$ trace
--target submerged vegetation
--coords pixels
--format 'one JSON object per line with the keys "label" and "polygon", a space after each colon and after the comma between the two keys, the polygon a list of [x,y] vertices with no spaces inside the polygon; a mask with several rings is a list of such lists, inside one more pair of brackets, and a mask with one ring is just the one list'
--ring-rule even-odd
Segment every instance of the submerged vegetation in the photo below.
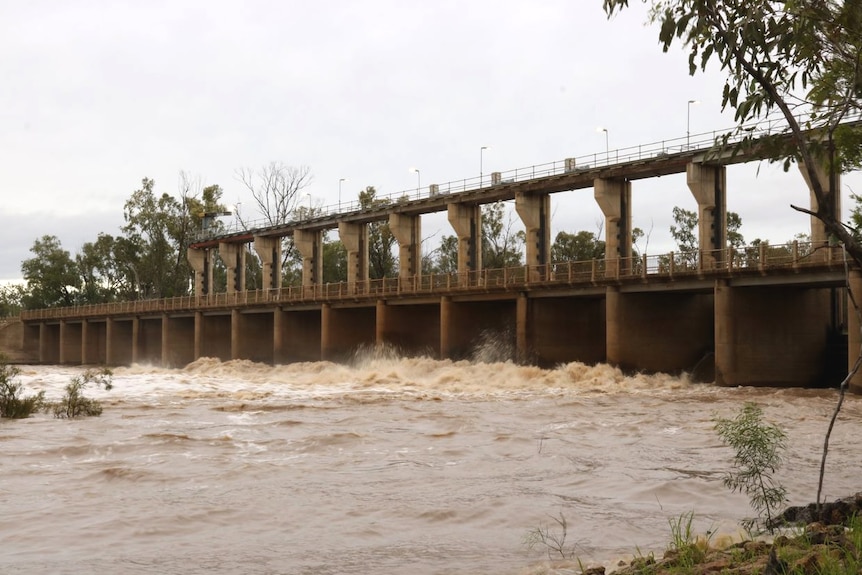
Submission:
{"label": "submerged vegetation", "polygon": [[16,381],[21,369],[7,363],[6,359],[0,356],[0,418],[21,419],[27,418],[37,411],[51,412],[55,418],[66,419],[87,416],[99,416],[102,412],[101,403],[84,395],[85,388],[91,384],[98,388],[103,386],[106,391],[112,390],[112,371],[106,368],[98,370],[88,370],[80,376],[74,377],[66,387],[64,395],[56,402],[45,401],[45,392],[41,391],[34,395],[26,395],[22,383]]}

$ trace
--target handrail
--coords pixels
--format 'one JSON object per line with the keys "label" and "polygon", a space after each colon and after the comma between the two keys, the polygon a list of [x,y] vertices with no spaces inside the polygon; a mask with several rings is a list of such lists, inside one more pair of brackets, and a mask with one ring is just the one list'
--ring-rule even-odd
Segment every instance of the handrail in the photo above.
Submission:
{"label": "handrail", "polygon": [[441,274],[429,274],[417,277],[371,279],[358,282],[345,282],[304,286],[286,286],[276,289],[217,293],[201,296],[188,295],[162,299],[137,300],[22,311],[19,318],[24,321],[80,317],[137,315],[154,313],[185,312],[279,304],[293,305],[348,300],[374,300],[389,296],[438,295],[561,287],[585,287],[611,284],[622,281],[663,281],[696,277],[730,277],[743,274],[794,271],[810,267],[834,266],[842,262],[841,247],[824,242],[795,242],[774,246],[766,244],[738,249],[704,250],[609,259],[560,262],[538,265]]}

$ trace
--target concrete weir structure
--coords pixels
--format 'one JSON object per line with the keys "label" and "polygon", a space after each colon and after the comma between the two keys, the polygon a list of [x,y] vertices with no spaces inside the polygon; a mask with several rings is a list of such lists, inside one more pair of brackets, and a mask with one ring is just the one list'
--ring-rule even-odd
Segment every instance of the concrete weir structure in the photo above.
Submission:
{"label": "concrete weir structure", "polygon": [[[842,255],[817,220],[812,220],[812,242],[772,248],[764,245],[738,253],[727,246],[727,164],[759,159],[753,152],[725,156],[711,148],[696,149],[686,146],[676,153],[639,151],[596,165],[579,167],[573,158],[525,175],[493,173],[489,185],[443,190],[432,184],[426,196],[199,240],[187,254],[195,272],[194,295],[180,298],[33,311],[21,315],[21,347],[39,362],[112,365],[145,362],[178,367],[205,356],[273,363],[348,359],[358,350],[390,345],[405,354],[457,359],[471,357],[512,360],[546,366],[572,362],[607,362],[627,370],[685,373],[723,385],[802,386],[836,384],[859,349],[858,322],[847,310],[846,279]],[[694,254],[632,255],[632,199],[637,180],[682,172],[698,206],[700,250]],[[605,219],[606,258],[582,262],[551,262],[550,225],[552,194],[591,187]],[[505,269],[484,269],[481,256],[482,204],[513,199],[526,234],[526,265]],[[458,241],[457,273],[425,275],[421,268],[421,214],[445,211]],[[399,277],[369,280],[368,224],[386,221],[399,244]],[[347,252],[347,282],[335,284],[322,283],[323,232],[337,228]],[[281,285],[282,239],[290,235],[302,258],[302,286]],[[245,260],[253,251],[261,261],[263,290],[246,290]],[[227,271],[227,291],[214,293],[212,276],[216,253]],[[862,292],[862,274],[854,272],[849,283]],[[856,378],[853,389],[862,392],[862,379]],[[840,201],[831,205],[840,218]]]}

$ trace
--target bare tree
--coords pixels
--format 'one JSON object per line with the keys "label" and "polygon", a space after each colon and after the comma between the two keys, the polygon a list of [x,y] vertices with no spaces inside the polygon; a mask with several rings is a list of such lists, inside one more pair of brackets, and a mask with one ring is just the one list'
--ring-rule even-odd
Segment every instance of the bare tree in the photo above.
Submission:
{"label": "bare tree", "polygon": [[[266,225],[276,225],[286,223],[294,211],[300,198],[300,192],[310,184],[313,179],[308,166],[288,166],[280,162],[272,162],[256,170],[249,168],[242,168],[237,171],[237,177],[250,192]],[[248,226],[238,215],[238,219],[243,226]]]}

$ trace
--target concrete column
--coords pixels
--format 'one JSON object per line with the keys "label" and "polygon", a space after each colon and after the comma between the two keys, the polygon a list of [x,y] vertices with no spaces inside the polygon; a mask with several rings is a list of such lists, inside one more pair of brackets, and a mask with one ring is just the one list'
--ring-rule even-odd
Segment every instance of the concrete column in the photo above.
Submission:
{"label": "concrete column", "polygon": [[116,365],[115,352],[115,347],[116,343],[115,341],[116,333],[115,335],[116,321],[109,316],[106,320],[106,365]]}
{"label": "concrete column", "polygon": [[421,218],[417,216],[411,216],[394,213],[389,216],[389,226],[399,245],[399,276],[402,280],[407,279],[419,278],[421,274]]}
{"label": "concrete column", "polygon": [[323,273],[323,251],[322,247],[323,239],[323,230],[314,230],[298,229],[294,231],[294,244],[302,257],[303,266],[302,281],[302,286],[310,286],[322,283]]}
{"label": "concrete column", "polygon": [[737,371],[735,362],[736,356],[735,352],[736,322],[734,317],[733,290],[728,284],[727,280],[717,280],[714,289],[715,329],[715,384],[720,386],[728,385],[726,374],[732,374]]}
{"label": "concrete column", "polygon": [[277,365],[283,362],[284,358],[284,328],[285,320],[284,315],[286,312],[280,307],[276,307],[273,312],[273,363]]}
{"label": "concrete column", "polygon": [[42,365],[48,362],[48,327],[43,321],[39,325],[39,361]]}
{"label": "concrete column", "polygon": [[66,319],[61,319],[59,327],[59,364],[64,365],[68,360],[65,348],[67,337],[68,339],[68,325]]}
{"label": "concrete column", "polygon": [[526,242],[526,264],[530,272],[530,280],[535,281],[544,279],[545,273],[544,265],[550,263],[550,194],[526,194],[522,192],[516,192],[516,210],[525,226]]}
{"label": "concrete column", "polygon": [[140,358],[140,319],[137,317],[133,317],[132,322],[132,327],[131,360],[132,364],[138,363]]}
{"label": "concrete column", "polygon": [[199,249],[187,248],[187,259],[195,273],[194,278],[194,292],[195,296],[200,297],[212,293],[213,277],[212,255],[211,250],[207,248]]}
{"label": "concrete column", "polygon": [[516,348],[517,360],[520,364],[529,362],[530,352],[529,329],[529,301],[526,294],[522,292],[518,294],[516,302]]}
{"label": "concrete column", "polygon": [[321,360],[328,360],[331,354],[332,348],[333,325],[331,325],[333,320],[331,306],[330,304],[325,303],[321,305],[321,339],[320,344]]}
{"label": "concrete column", "polygon": [[90,335],[89,330],[89,322],[84,318],[81,325],[81,364],[86,365],[90,363],[89,359],[88,346],[88,340]]}
{"label": "concrete column", "polygon": [[378,348],[385,344],[386,322],[386,315],[387,308],[385,300],[378,299],[376,303],[375,314],[375,344]]}
{"label": "concrete column", "polygon": [[231,310],[230,344],[231,348],[231,359],[234,360],[241,359],[241,346],[242,328],[241,330],[242,318],[239,309],[235,308]]}
{"label": "concrete column", "polygon": [[472,205],[453,203],[448,205],[448,221],[455,231],[458,241],[457,265],[459,274],[465,274],[469,272],[479,272],[482,268],[482,223],[481,204]]}
{"label": "concrete column", "polygon": [[688,163],[687,168],[687,184],[698,204],[699,249],[702,255],[701,261],[703,269],[713,269],[725,261],[725,251],[727,247],[726,171],[725,166],[712,166],[693,163]]}
{"label": "concrete column", "polygon": [[628,273],[631,269],[632,240],[631,189],[631,183],[623,180],[597,179],[594,182],[594,196],[606,219],[605,224],[606,236],[605,241],[606,277],[617,277],[622,274]]}
{"label": "concrete column", "polygon": [[245,262],[246,250],[244,244],[222,242],[219,245],[219,256],[225,264],[227,273],[227,293],[231,294],[239,292],[245,291],[246,287],[245,282]]}
{"label": "concrete column", "polygon": [[452,328],[452,320],[453,308],[450,296],[442,296],[440,302],[440,359],[446,359],[451,357],[452,353],[452,340],[450,331]]}
{"label": "concrete column", "polygon": [[347,254],[347,276],[348,290],[352,293],[356,292],[357,284],[364,285],[369,278],[368,230],[368,225],[363,223],[357,224],[346,222],[339,222],[338,226],[339,236]]}
{"label": "concrete column", "polygon": [[196,311],[194,317],[194,328],[193,361],[195,361],[201,357],[202,357],[203,343],[203,313],[199,311]]}
{"label": "concrete column", "polygon": [[161,317],[161,347],[160,354],[162,367],[170,367],[170,336],[171,332],[170,327],[170,318],[167,313],[163,313]]}
{"label": "concrete column", "polygon": [[[856,311],[850,302],[848,309],[848,373],[853,366],[857,358],[862,351],[862,326]],[[854,297],[858,304],[862,306],[862,272],[854,270],[850,272],[849,284]],[[857,394],[862,393],[862,368],[850,379],[849,386],[850,391]]]}
{"label": "concrete column", "polygon": [[[830,209],[836,220],[841,221],[840,174],[835,173],[835,194],[830,187],[830,179],[828,165],[826,161],[814,167],[819,182],[827,197],[827,201],[831,202]],[[818,247],[825,245],[828,239],[829,235],[822,221],[811,215],[811,241]],[[818,203],[812,188],[811,180],[804,164],[800,162],[797,165],[810,191],[810,209],[815,212],[818,210]]]}
{"label": "concrete column", "polygon": [[623,323],[624,319],[622,311],[621,295],[617,286],[608,286],[606,293],[606,311],[605,315],[606,319],[606,362],[611,365],[619,365],[623,360],[623,350],[622,345],[626,327]]}
{"label": "concrete column", "polygon": [[269,237],[255,236],[253,245],[256,252],[260,258],[262,266],[262,283],[263,289],[269,289],[276,290],[280,288],[282,284],[282,245],[281,238],[277,237]]}

